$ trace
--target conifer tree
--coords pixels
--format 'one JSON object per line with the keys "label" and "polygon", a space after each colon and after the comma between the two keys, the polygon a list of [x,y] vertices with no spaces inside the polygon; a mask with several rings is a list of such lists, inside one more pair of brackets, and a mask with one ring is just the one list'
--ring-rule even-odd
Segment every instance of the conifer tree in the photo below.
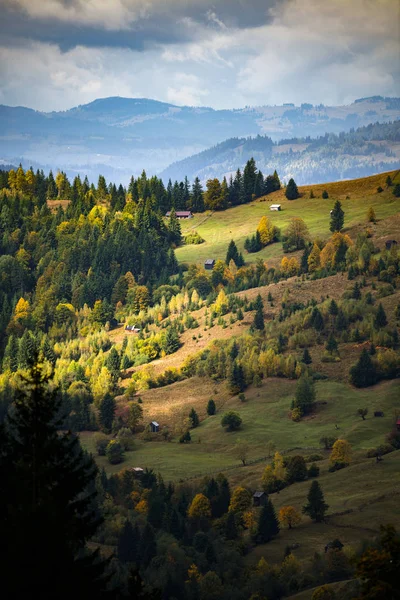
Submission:
{"label": "conifer tree", "polygon": [[57,419],[60,409],[60,401],[58,393],[41,367],[34,364],[26,377],[21,378],[13,408],[0,432],[1,441],[0,468],[2,475],[2,484],[7,492],[0,495],[0,511],[4,517],[0,524],[0,536],[7,549],[2,561],[2,589],[12,591],[12,598],[53,597],[56,589],[57,598],[69,600],[77,593],[89,597],[93,594],[98,598],[114,597],[107,594],[106,564],[100,559],[98,552],[92,553],[87,550],[86,544],[95,533],[101,521],[96,507],[94,487],[97,469],[91,457],[82,451],[78,438],[70,433],[60,433],[63,424]]}
{"label": "conifer tree", "polygon": [[127,563],[132,563],[136,562],[138,553],[138,547],[140,540],[140,534],[137,525],[133,526],[129,519],[127,519],[119,535],[117,545],[117,555],[120,562],[124,564]]}
{"label": "conifer tree", "polygon": [[300,195],[296,184],[293,178],[291,178],[288,183],[285,191],[285,195],[288,200],[293,200],[299,198]]}
{"label": "conifer tree", "polygon": [[100,423],[102,430],[106,433],[110,433],[112,428],[112,423],[113,423],[116,405],[114,398],[108,393],[103,397],[99,407],[99,417]]}
{"label": "conifer tree", "polygon": [[374,326],[376,329],[380,329],[386,326],[388,322],[387,319],[386,314],[382,305],[382,303],[380,303],[378,307],[378,309],[374,319]]}
{"label": "conifer tree", "polygon": [[259,518],[256,535],[256,539],[257,543],[266,543],[268,542],[279,533],[279,529],[280,529],[278,520],[276,516],[275,510],[271,500],[268,500],[262,509]]}
{"label": "conifer tree", "polygon": [[232,239],[229,244],[225,262],[228,266],[230,262],[232,259],[238,268],[244,264],[243,258],[239,253],[236,245],[234,241]]}
{"label": "conifer tree", "polygon": [[208,402],[207,407],[207,414],[210,415],[210,416],[215,414],[216,412],[216,405],[214,400],[212,399],[211,398]]}
{"label": "conifer tree", "polygon": [[312,363],[312,359],[308,349],[307,347],[304,349],[302,357],[301,362],[307,365],[311,364]]}
{"label": "conifer tree", "polygon": [[301,415],[305,415],[310,413],[313,409],[315,400],[315,390],[313,382],[309,377],[303,375],[298,381],[296,387],[296,392],[293,407],[300,410]]}
{"label": "conifer tree", "polygon": [[370,386],[375,384],[377,380],[376,368],[370,357],[367,350],[364,348],[357,363],[351,367],[350,372],[350,379],[352,384],[357,387],[361,388]]}
{"label": "conifer tree", "polygon": [[191,422],[191,427],[194,428],[198,427],[199,423],[200,423],[198,415],[194,408],[192,408],[189,414],[189,418]]}
{"label": "conifer tree", "polygon": [[239,393],[244,391],[246,387],[243,368],[239,363],[235,360],[232,367],[229,378],[229,384],[231,392],[235,394]]}
{"label": "conifer tree", "polygon": [[338,345],[332,333],[330,334],[325,347],[328,352],[332,355],[333,353],[337,352],[338,348]]}
{"label": "conifer tree", "polygon": [[255,329],[259,331],[264,331],[265,328],[263,311],[262,308],[257,308],[254,318],[253,323],[254,330]]}
{"label": "conifer tree", "polygon": [[331,214],[330,221],[330,230],[333,234],[335,232],[339,232],[343,229],[344,221],[344,212],[342,209],[340,201],[336,200]]}
{"label": "conifer tree", "polygon": [[329,507],[325,502],[323,493],[321,487],[317,481],[313,481],[310,487],[309,492],[307,498],[307,504],[303,508],[303,513],[307,514],[316,522],[320,522],[324,521],[325,514]]}
{"label": "conifer tree", "polygon": [[234,540],[237,539],[238,535],[238,529],[236,523],[235,514],[233,511],[229,511],[227,517],[226,516],[225,531],[225,535],[226,539],[230,540]]}

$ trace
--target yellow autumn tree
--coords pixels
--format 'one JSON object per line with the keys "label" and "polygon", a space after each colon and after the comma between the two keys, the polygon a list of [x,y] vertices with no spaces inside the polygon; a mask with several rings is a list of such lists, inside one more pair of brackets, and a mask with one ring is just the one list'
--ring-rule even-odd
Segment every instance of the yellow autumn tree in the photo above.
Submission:
{"label": "yellow autumn tree", "polygon": [[320,265],[320,250],[317,244],[314,241],[314,244],[310,254],[308,258],[308,268],[310,272],[313,272],[319,269]]}
{"label": "yellow autumn tree", "polygon": [[26,323],[29,318],[30,314],[30,305],[28,301],[21,297],[18,301],[15,308],[14,315],[14,320],[22,324]]}
{"label": "yellow autumn tree", "polygon": [[282,258],[280,268],[283,274],[288,274],[289,266],[289,260],[286,256]]}
{"label": "yellow autumn tree", "polygon": [[336,249],[334,245],[330,240],[324,247],[320,253],[320,266],[327,269],[331,268],[334,264],[334,260],[336,251]]}
{"label": "yellow autumn tree", "polygon": [[367,214],[367,221],[370,222],[375,223],[376,221],[376,215],[374,210],[372,206],[370,207],[369,208]]}
{"label": "yellow autumn tree", "polygon": [[295,257],[293,257],[289,260],[288,267],[288,274],[289,276],[293,276],[297,274],[298,273],[300,269],[300,265],[298,261]]}
{"label": "yellow autumn tree", "polygon": [[251,495],[249,491],[245,488],[241,486],[239,486],[234,489],[231,499],[229,507],[229,511],[236,512],[245,512],[249,507],[251,503]]}
{"label": "yellow autumn tree", "polygon": [[347,465],[351,463],[352,455],[352,449],[350,444],[347,440],[339,439],[333,444],[332,451],[330,457],[330,461],[332,465],[337,464],[342,464]]}
{"label": "yellow autumn tree", "polygon": [[215,304],[215,310],[218,314],[222,315],[226,313],[228,309],[228,299],[225,293],[224,289],[221,289],[217,297]]}
{"label": "yellow autumn tree", "polygon": [[200,493],[194,497],[188,510],[188,517],[192,519],[205,518],[211,518],[211,507],[209,499],[205,495]]}
{"label": "yellow autumn tree", "polygon": [[266,216],[263,216],[260,221],[257,228],[260,237],[261,245],[265,246],[273,242],[275,237],[277,233],[277,229]]}
{"label": "yellow autumn tree", "polygon": [[277,451],[275,453],[273,462],[274,466],[274,474],[277,479],[281,481],[284,481],[286,477],[286,469],[284,465],[284,460],[282,455]]}
{"label": "yellow autumn tree", "polygon": [[291,529],[297,525],[301,522],[301,514],[292,506],[283,506],[279,512],[278,518],[281,524]]}
{"label": "yellow autumn tree", "polygon": [[146,515],[148,511],[148,504],[147,500],[143,499],[136,504],[135,510],[141,514]]}

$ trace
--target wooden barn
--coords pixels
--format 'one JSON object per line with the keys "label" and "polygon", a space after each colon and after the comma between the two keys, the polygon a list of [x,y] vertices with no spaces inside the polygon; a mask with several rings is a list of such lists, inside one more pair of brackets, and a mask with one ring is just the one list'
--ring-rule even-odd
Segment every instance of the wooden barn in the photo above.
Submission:
{"label": "wooden barn", "polygon": [[279,204],[272,204],[270,207],[270,211],[281,211],[281,205]]}
{"label": "wooden barn", "polygon": [[204,264],[204,268],[207,270],[212,270],[214,268],[215,264],[215,259],[207,259]]}
{"label": "wooden barn", "polygon": [[138,328],[134,325],[126,325],[125,327],[125,331],[131,332],[134,333],[138,333],[140,332],[140,328]]}
{"label": "wooden barn", "polygon": [[265,505],[267,501],[267,494],[263,491],[256,491],[253,495],[253,507],[256,507],[265,506]]}
{"label": "wooden barn", "polygon": [[150,429],[152,433],[156,433],[159,432],[159,427],[160,427],[158,422],[154,421],[153,420],[150,424]]}
{"label": "wooden barn", "polygon": [[[176,217],[179,219],[189,219],[193,217],[193,213],[190,211],[176,211]],[[169,218],[171,214],[171,210],[166,213],[166,217]]]}

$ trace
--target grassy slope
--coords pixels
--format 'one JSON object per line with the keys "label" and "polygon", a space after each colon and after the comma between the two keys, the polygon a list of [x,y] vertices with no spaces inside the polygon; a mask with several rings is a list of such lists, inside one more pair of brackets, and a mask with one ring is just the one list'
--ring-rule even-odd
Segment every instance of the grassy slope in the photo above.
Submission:
{"label": "grassy slope", "polygon": [[[267,215],[277,227],[284,229],[292,217],[301,217],[306,221],[312,237],[326,238],[329,234],[329,225],[330,211],[335,200],[339,199],[345,212],[345,228],[355,227],[361,222],[365,223],[367,207],[373,206],[378,219],[384,219],[398,213],[400,208],[400,200],[392,196],[392,188],[380,194],[376,192],[378,186],[385,188],[386,173],[362,179],[299,187],[302,198],[289,202],[284,195],[284,190],[280,190],[252,203],[229,209],[225,211],[196,215],[193,219],[181,222],[183,234],[195,229],[205,240],[204,244],[184,246],[176,250],[176,256],[180,262],[191,262],[202,263],[206,258],[225,259],[228,243],[232,238],[237,243],[239,250],[243,251],[246,237],[253,235],[262,216]],[[265,248],[259,253],[246,255],[246,261],[255,263],[258,258],[273,260],[282,254],[281,244],[277,243]],[[281,203],[282,212],[270,212],[269,203]],[[322,192],[326,189],[329,194],[329,199],[322,199]],[[391,177],[396,177],[396,181],[400,181],[399,172],[393,172]],[[316,197],[309,200],[311,188]]]}

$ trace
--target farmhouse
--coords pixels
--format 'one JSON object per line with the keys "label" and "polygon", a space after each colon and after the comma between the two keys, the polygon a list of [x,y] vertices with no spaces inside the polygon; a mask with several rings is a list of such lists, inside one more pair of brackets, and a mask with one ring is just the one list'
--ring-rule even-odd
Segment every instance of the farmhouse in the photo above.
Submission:
{"label": "farmhouse", "polygon": [[270,207],[270,211],[281,211],[281,205],[279,204],[272,204]]}
{"label": "farmhouse", "polygon": [[[188,219],[193,217],[193,215],[191,211],[176,211],[176,217],[179,219]],[[171,211],[169,211],[166,213],[166,217],[170,217],[171,213]]]}
{"label": "farmhouse", "polygon": [[159,432],[159,426],[158,422],[154,421],[153,420],[150,424],[150,429],[152,433],[155,433]]}
{"label": "farmhouse", "polygon": [[205,269],[208,270],[212,270],[215,265],[215,259],[207,259],[204,264]]}
{"label": "farmhouse", "polygon": [[394,246],[397,245],[397,241],[392,239],[388,240],[386,240],[385,245],[386,245],[386,249],[389,250]]}
{"label": "farmhouse", "polygon": [[263,506],[266,504],[267,498],[267,494],[263,491],[256,491],[253,495],[253,507],[258,507]]}
{"label": "farmhouse", "polygon": [[137,476],[139,476],[143,474],[144,470],[143,468],[139,467],[131,467],[129,470],[135,474]]}

